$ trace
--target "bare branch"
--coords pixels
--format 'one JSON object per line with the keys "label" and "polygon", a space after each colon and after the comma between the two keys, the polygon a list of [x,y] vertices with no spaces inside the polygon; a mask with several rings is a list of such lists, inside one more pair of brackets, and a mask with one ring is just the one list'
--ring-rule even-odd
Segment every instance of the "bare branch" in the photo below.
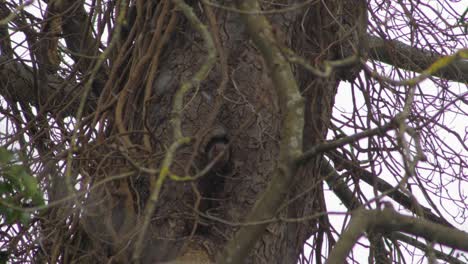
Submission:
{"label": "bare branch", "polygon": [[[67,46],[70,51],[70,55],[78,66],[79,71],[85,73],[91,70],[94,64],[98,59],[100,55],[99,49],[101,44],[97,39],[93,37],[92,31],[93,29],[89,17],[84,8],[84,1],[64,0],[66,1],[52,1],[49,4],[50,11],[58,16],[61,17],[63,34],[64,39]],[[105,76],[108,71],[106,64],[101,64],[99,71],[93,81],[98,90],[103,89],[106,78]]]}
{"label": "bare branch", "polygon": [[[406,235],[399,233],[395,233],[391,235],[391,238],[394,239],[399,240],[412,245],[419,249],[423,251],[427,251],[428,250],[428,246],[422,242],[421,242],[416,239]],[[463,262],[452,256],[438,250],[430,249],[434,250],[435,256],[440,259],[449,262],[447,263],[462,264],[466,263],[464,262]]]}
{"label": "bare branch", "polygon": [[396,123],[392,121],[380,127],[375,128],[360,132],[353,135],[347,137],[341,138],[337,140],[325,142],[326,143],[316,145],[312,148],[303,153],[304,154],[297,158],[296,163],[301,164],[307,161],[314,156],[325,151],[335,149],[342,146],[355,142],[361,139],[371,137],[377,135],[383,135],[389,131],[396,128]]}
{"label": "bare branch", "polygon": [[[399,41],[393,40],[384,40],[378,37],[369,35],[368,40],[370,50],[369,55],[371,59],[380,61],[394,66],[400,68],[416,72],[421,72],[428,68],[436,61],[442,57],[442,55],[410,46]],[[468,83],[468,60],[458,60],[435,73],[434,76],[458,82]]]}
{"label": "bare branch", "polygon": [[322,175],[326,175],[326,181],[329,187],[338,197],[349,210],[357,209],[361,205],[353,193],[346,184],[343,180],[343,178],[327,161],[323,159],[321,165],[321,171]]}
{"label": "bare branch", "polygon": [[68,0],[66,1],[58,1],[58,2],[55,7],[57,12],[64,17],[62,27],[64,36],[67,46],[72,52],[71,54],[75,62],[82,61],[82,66],[83,70],[88,69],[92,63],[93,59],[97,56],[98,44],[97,40],[93,38],[91,31],[91,27],[88,23],[89,19],[83,5],[85,1],[76,1]]}
{"label": "bare branch", "polygon": [[[342,156],[336,152],[328,155],[335,157],[333,158],[339,157],[341,166],[354,173],[356,173],[357,178],[361,179],[371,186],[375,186],[379,192],[389,192],[388,196],[401,205],[410,211],[414,211],[413,204],[410,197],[398,190],[381,178],[376,176],[370,172],[353,164],[351,161],[347,160]],[[428,208],[423,207],[425,217],[429,220],[442,225],[449,227],[455,227],[444,219],[436,215]]]}
{"label": "bare branch", "polygon": [[360,209],[354,212],[351,221],[346,230],[338,241],[336,245],[332,250],[326,264],[344,263],[348,254],[360,237],[366,232],[374,230],[378,230],[385,233],[400,231],[424,238],[431,241],[457,249],[468,251],[468,233],[455,229],[432,223],[426,220],[398,214],[394,209],[387,208],[382,211],[376,210],[366,210]]}
{"label": "bare branch", "polygon": [[[38,94],[34,89],[34,76],[32,68],[17,61],[12,60],[5,56],[0,56],[0,94],[14,101],[38,106]],[[79,103],[79,99],[82,91],[82,85],[71,82],[53,75],[49,75],[47,85],[39,84],[44,86],[38,89],[46,93],[48,100],[44,106],[45,111],[51,111],[55,109],[60,109],[63,116],[67,116],[75,114],[77,108]],[[86,113],[92,112],[95,107],[95,96],[90,96],[87,101]]]}

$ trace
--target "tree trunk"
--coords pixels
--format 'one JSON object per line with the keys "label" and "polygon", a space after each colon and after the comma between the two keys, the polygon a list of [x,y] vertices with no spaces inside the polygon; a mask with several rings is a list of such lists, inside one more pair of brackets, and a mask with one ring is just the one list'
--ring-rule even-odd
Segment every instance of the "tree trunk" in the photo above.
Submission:
{"label": "tree trunk", "polygon": [[[69,248],[59,248],[50,234],[45,234],[48,254],[56,249],[62,251],[62,262],[74,261],[86,263],[128,263],[136,251],[141,251],[140,263],[153,263],[171,261],[198,263],[214,262],[215,257],[232,237],[265,188],[276,166],[282,121],[277,92],[266,68],[264,60],[251,42],[239,14],[203,6],[203,13],[195,3],[192,7],[210,29],[218,49],[218,60],[208,76],[185,94],[182,115],[182,134],[194,140],[178,149],[170,169],[172,176],[196,175],[212,161],[208,154],[217,151],[213,146],[222,146],[224,161],[215,161],[208,173],[193,181],[185,181],[168,178],[164,183],[155,203],[149,199],[157,183],[165,153],[174,140],[173,115],[172,110],[175,95],[183,81],[190,80],[203,64],[207,53],[200,34],[180,12],[169,12],[173,5],[161,3],[153,16],[164,15],[165,28],[158,32],[158,24],[143,20],[143,14],[135,15],[132,27],[122,29],[122,38],[112,59],[107,84],[99,88],[99,83],[94,83],[93,91],[100,93],[99,115],[95,121],[102,121],[96,140],[78,157],[94,162],[76,164],[90,175],[88,183],[93,189],[83,202],[83,213],[73,227],[78,229]],[[362,51],[363,44],[356,37],[367,21],[362,19],[367,6],[349,1],[316,1],[304,11],[269,16],[280,45],[291,47],[311,64],[319,69],[325,60],[338,60]],[[324,242],[333,243],[327,216],[319,218],[293,222],[277,221],[270,224],[244,263],[296,263],[306,240],[313,236],[316,247],[321,248]],[[335,70],[326,78],[317,77],[297,64],[294,71],[306,104],[303,149],[306,150],[325,139],[338,85],[341,79],[351,79],[355,77]],[[320,173],[321,156],[317,156],[299,169],[289,190],[288,199],[278,206],[278,215],[289,218],[299,218],[326,211],[322,186],[324,178]],[[145,210],[155,204],[149,228],[141,228],[145,217]],[[115,103],[106,109],[105,103],[113,100],[112,93],[117,95]],[[147,27],[148,31],[134,33],[135,27]],[[105,179],[115,179],[99,186],[94,184]],[[138,238],[143,235],[143,245],[138,249]],[[221,130],[221,142],[214,134]],[[158,41],[152,40],[153,34],[159,34]],[[264,5],[265,11],[274,7]],[[165,46],[157,46],[167,41]]]}
{"label": "tree trunk", "polygon": [[[452,184],[463,184],[463,154],[445,140],[446,132],[464,149],[463,134],[443,121],[464,113],[459,104],[466,94],[446,81],[468,81],[468,54],[463,40],[465,14],[445,2],[430,10],[411,1],[336,0],[307,2],[239,0],[234,3],[184,0],[134,1],[37,1],[1,1],[0,10],[0,91],[2,124],[0,154],[0,228],[2,235],[0,262],[73,263],[297,263],[298,259],[318,263],[342,263],[356,251],[357,241],[365,235],[369,244],[369,262],[386,263],[422,251],[431,263],[437,258],[460,264],[455,250],[468,250],[466,234],[453,226],[464,216],[447,216],[432,199],[450,200],[461,211],[464,204],[445,191]],[[337,233],[329,221],[325,200],[324,181],[348,210],[348,227]],[[351,81],[353,111],[331,119],[338,87],[341,81]],[[433,76],[438,89],[420,89],[421,82]],[[414,187],[419,189],[430,206],[420,205]],[[387,174],[399,183],[395,186],[380,176]],[[389,75],[383,63],[394,65]],[[396,212],[414,213],[412,218]],[[370,193],[361,182],[373,187]]]}

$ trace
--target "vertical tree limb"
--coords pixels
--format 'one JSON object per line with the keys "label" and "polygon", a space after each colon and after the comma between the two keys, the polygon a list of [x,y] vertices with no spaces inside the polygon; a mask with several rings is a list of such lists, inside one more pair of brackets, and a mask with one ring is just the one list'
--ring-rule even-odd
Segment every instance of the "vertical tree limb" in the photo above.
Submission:
{"label": "vertical tree limb", "polygon": [[[277,91],[281,110],[283,114],[282,119],[283,124],[281,133],[282,137],[280,144],[280,154],[278,164],[273,176],[266,189],[260,196],[246,219],[248,221],[257,221],[270,218],[274,216],[281,203],[287,197],[287,190],[295,173],[296,167],[293,162],[302,152],[302,137],[304,122],[304,103],[290,65],[282,53],[272,31],[272,26],[265,16],[258,14],[248,14],[244,13],[242,17],[247,27],[247,31],[262,55],[272,78],[274,87]],[[227,244],[224,251],[218,258],[218,263],[243,263],[246,258],[266,229],[267,224],[242,226]],[[238,5],[241,10],[254,12],[260,10],[259,3],[255,0],[245,0]]]}

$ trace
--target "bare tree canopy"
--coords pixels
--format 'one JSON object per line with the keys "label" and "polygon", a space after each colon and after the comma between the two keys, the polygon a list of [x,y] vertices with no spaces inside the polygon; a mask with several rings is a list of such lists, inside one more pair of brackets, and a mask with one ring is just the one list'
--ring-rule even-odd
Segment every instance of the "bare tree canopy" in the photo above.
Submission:
{"label": "bare tree canopy", "polygon": [[184,0],[162,1],[15,0],[0,3],[0,263],[359,263],[365,260],[372,263],[468,262],[467,204],[468,176],[467,118],[468,82],[468,9],[455,1],[366,0],[238,1]]}

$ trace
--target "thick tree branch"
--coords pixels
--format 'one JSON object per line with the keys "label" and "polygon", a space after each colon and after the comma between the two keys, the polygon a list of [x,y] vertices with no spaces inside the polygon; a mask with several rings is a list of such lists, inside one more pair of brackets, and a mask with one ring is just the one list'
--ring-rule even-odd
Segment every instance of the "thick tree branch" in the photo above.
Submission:
{"label": "thick tree branch", "polygon": [[[278,164],[266,189],[260,196],[245,221],[257,221],[274,217],[279,207],[286,197],[292,180],[295,174],[294,160],[301,155],[302,151],[304,119],[304,103],[290,65],[283,55],[272,31],[272,27],[268,20],[262,15],[252,15],[244,14],[242,17],[246,25],[248,33],[263,56],[275,88],[278,94],[279,102],[282,112],[282,124],[280,150]],[[243,263],[250,252],[266,230],[267,224],[241,227],[227,244],[223,252],[218,258],[218,263]],[[259,11],[259,4],[256,0],[245,0],[240,3],[240,10]]]}
{"label": "thick tree branch", "polygon": [[[61,17],[63,36],[68,49],[71,51],[70,55],[78,66],[78,70],[83,73],[87,73],[92,69],[100,54],[99,48],[101,43],[92,36],[92,26],[88,15],[84,7],[84,1],[66,0],[61,1],[54,1],[49,4],[50,12]],[[103,89],[105,83],[108,70],[106,64],[102,64],[98,73],[93,81],[93,91],[99,93],[99,91]]]}
{"label": "thick tree branch", "polygon": [[[380,61],[394,66],[403,69],[415,72],[421,72],[431,66],[431,64],[442,57],[441,55],[428,51],[413,47],[396,40],[384,40],[378,37],[369,35],[368,38],[368,43],[370,51],[369,54],[370,59]],[[464,83],[468,83],[468,60],[458,60],[440,70],[434,75],[437,77],[447,79],[453,81]]]}
{"label": "thick tree branch", "polygon": [[322,158],[321,167],[320,165],[321,170],[321,174],[326,177],[326,182],[329,187],[338,197],[349,210],[353,210],[358,208],[361,204],[360,203],[353,193],[349,188],[343,179],[338,173],[330,164],[329,162]]}
{"label": "thick tree branch", "polygon": [[382,211],[378,210],[366,210],[360,209],[354,212],[351,221],[339,240],[331,252],[326,264],[337,264],[344,263],[348,254],[360,237],[366,232],[377,230],[384,233],[389,233],[399,231],[421,237],[431,241],[457,249],[461,250],[468,251],[468,233],[458,230],[454,228],[450,228],[430,222],[425,220],[399,214],[392,209],[388,208]]}
{"label": "thick tree branch", "polygon": [[[13,54],[14,54],[11,44],[11,41],[7,25],[0,25],[0,52],[6,56],[10,57],[8,58],[13,58]],[[4,19],[4,15],[3,12],[0,12],[0,19]]]}
{"label": "thick tree branch", "polygon": [[397,240],[402,241],[415,247],[425,252],[428,250],[433,250],[436,257],[449,263],[458,264],[465,264],[467,263],[457,259],[457,258],[447,254],[441,251],[433,249],[428,249],[428,247],[425,243],[421,242],[416,239],[401,233],[393,233],[392,235],[391,233],[391,238]]}
{"label": "thick tree branch", "polygon": [[[37,107],[38,103],[37,93],[34,89],[34,76],[32,68],[17,61],[9,59],[7,56],[0,56],[0,94],[7,98],[16,102],[21,102],[26,104],[30,104]],[[73,115],[78,107],[80,95],[82,90],[82,85],[73,83],[71,81],[65,80],[54,75],[49,75],[47,85],[39,84],[45,87],[39,87],[39,90],[45,92],[48,98],[43,107],[51,112],[59,112],[66,116]],[[87,113],[95,109],[95,99],[91,98],[88,102],[86,111]]]}
{"label": "thick tree branch", "polygon": [[[357,209],[363,206],[356,196],[349,188],[341,175],[331,166],[329,162],[322,158],[321,171],[322,175],[326,177],[326,181],[329,187],[338,197],[347,208],[350,211]],[[373,232],[369,234],[369,240],[371,243],[371,250],[375,262],[380,264],[385,263],[389,263],[391,262],[388,256],[388,252],[385,247],[383,238],[381,232]]]}
{"label": "thick tree branch", "polygon": [[[344,181],[342,177],[326,160],[322,160],[321,169],[322,175],[326,176],[326,181],[329,187],[338,197],[341,201],[350,211],[355,210],[363,206],[357,199],[353,193],[349,188]],[[414,238],[408,236],[398,232],[393,232],[390,237],[393,239],[399,240],[418,248],[423,251],[428,251],[428,246]],[[438,250],[430,249],[433,250],[437,258],[451,263],[459,264],[464,263],[460,261],[454,257]]]}
{"label": "thick tree branch", "polygon": [[72,51],[71,56],[76,63],[80,63],[79,67],[81,72],[86,72],[91,69],[91,66],[98,55],[98,48],[99,48],[97,40],[93,38],[92,33],[91,25],[89,25],[89,19],[84,7],[84,1],[66,0],[64,1],[55,1],[50,4],[53,11],[58,16],[62,16],[62,26],[63,34],[67,47]]}

